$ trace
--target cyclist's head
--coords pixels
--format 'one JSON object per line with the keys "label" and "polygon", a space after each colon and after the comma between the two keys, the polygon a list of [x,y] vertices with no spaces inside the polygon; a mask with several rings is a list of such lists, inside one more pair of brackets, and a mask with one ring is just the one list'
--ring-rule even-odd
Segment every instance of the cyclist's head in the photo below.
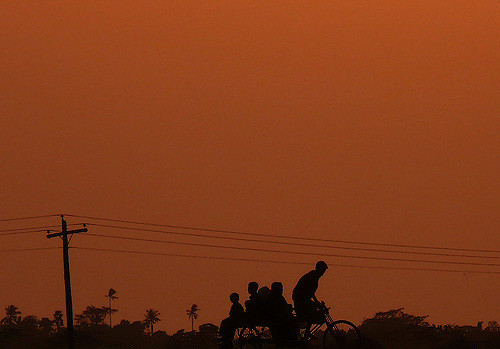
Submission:
{"label": "cyclist's head", "polygon": [[318,261],[316,264],[316,272],[317,270],[320,274],[321,275],[325,274],[324,273],[328,268],[327,264],[323,261]]}
{"label": "cyclist's head", "polygon": [[271,293],[276,294],[282,295],[283,291],[283,286],[281,282],[273,282],[271,286]]}
{"label": "cyclist's head", "polygon": [[239,301],[239,294],[237,293],[232,293],[230,296],[230,301],[233,303],[235,303]]}
{"label": "cyclist's head", "polygon": [[253,294],[257,293],[258,289],[259,286],[257,282],[253,281],[248,284],[248,292],[249,294]]}

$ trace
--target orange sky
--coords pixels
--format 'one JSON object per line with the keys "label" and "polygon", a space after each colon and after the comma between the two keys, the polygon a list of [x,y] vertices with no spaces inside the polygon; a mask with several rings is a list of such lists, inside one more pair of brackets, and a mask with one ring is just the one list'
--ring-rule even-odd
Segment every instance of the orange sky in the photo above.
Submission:
{"label": "orange sky", "polygon": [[[500,246],[499,221],[499,166],[500,6],[497,0],[411,1],[141,1],[3,1],[0,5],[0,147],[2,182],[0,189],[0,218],[59,213],[68,213],[308,237],[498,250]],[[310,267],[121,254],[73,250],[71,256],[74,306],[77,314],[88,304],[103,305],[110,286],[118,291],[116,319],[141,320],[146,308],[157,308],[163,316],[158,328],[170,332],[191,326],[184,312],[194,302],[202,309],[198,323],[219,322],[229,310],[228,294],[236,290],[246,299],[246,284],[253,279],[264,284],[282,280],[288,300],[295,282]],[[468,274],[331,267],[321,282],[318,296],[334,307],[336,316],[350,319],[357,323],[379,311],[402,307],[412,314],[430,314],[430,322],[468,324],[499,319],[500,276],[493,274]],[[25,315],[51,316],[56,309],[64,310],[61,251],[0,253],[0,307],[15,303]],[[71,245],[219,256],[315,262],[317,257],[233,251],[75,236]],[[30,234],[18,236],[0,236],[1,249],[60,246],[60,241]],[[455,266],[324,258],[331,263],[367,265],[451,268]],[[60,223],[57,218],[0,224],[0,229]],[[94,232],[163,239],[172,237],[89,227]],[[499,267],[456,266],[460,269],[498,271]],[[84,221],[68,217],[69,224]],[[494,260],[473,260],[499,264]]]}

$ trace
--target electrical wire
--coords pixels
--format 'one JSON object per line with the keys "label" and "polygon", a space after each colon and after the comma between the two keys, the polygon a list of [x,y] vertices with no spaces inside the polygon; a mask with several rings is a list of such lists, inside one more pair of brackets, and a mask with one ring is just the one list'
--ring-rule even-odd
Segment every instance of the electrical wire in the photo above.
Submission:
{"label": "electrical wire", "polygon": [[306,255],[330,257],[350,258],[370,260],[377,260],[396,261],[409,262],[432,263],[446,264],[463,265],[488,266],[491,267],[500,267],[500,264],[467,262],[447,261],[428,260],[382,257],[357,256],[351,255],[330,254],[322,253],[317,253],[297,251],[291,251],[277,250],[257,248],[245,247],[229,246],[212,244],[194,243],[174,241],[127,237],[92,233],[87,233],[83,236],[89,236],[109,238],[136,241],[152,242],[170,244],[204,247],[238,250],[261,252],[280,253],[298,255]]}
{"label": "electrical wire", "polygon": [[335,246],[322,245],[296,242],[279,241],[245,238],[211,235],[196,233],[177,232],[161,230],[120,226],[92,223],[88,223],[87,226],[93,226],[111,228],[127,230],[159,233],[171,235],[190,236],[196,237],[211,238],[223,240],[253,242],[295,246],[308,247],[313,247],[333,249],[349,250],[362,251],[405,254],[438,256],[453,257],[477,258],[494,259],[500,259],[500,256],[489,256],[479,255],[457,254],[447,253],[427,252],[405,251],[388,250],[384,249],[355,247]]}
{"label": "electrical wire", "polygon": [[[47,228],[58,228],[61,226],[57,225],[54,225],[50,226],[35,227],[29,228],[16,228],[10,229],[0,230],[0,236],[20,235],[25,234],[33,233],[37,233],[51,231]],[[81,224],[83,223],[75,223],[71,224],[67,224],[67,226],[83,225]]]}
{"label": "electrical wire", "polygon": [[[69,249],[107,252],[124,253],[147,255],[192,258],[202,259],[249,262],[271,263],[280,264],[303,265],[311,265],[311,262],[300,262],[256,259],[246,258],[221,257],[219,256],[205,256],[169,253],[164,253],[145,251],[124,250],[118,249],[111,249],[97,248],[74,246]],[[492,271],[486,271],[446,269],[421,268],[399,267],[372,266],[360,265],[339,264],[328,262],[328,266],[356,268],[377,269],[399,270],[418,271],[451,272],[460,273],[496,274],[500,274],[500,272]]]}
{"label": "electrical wire", "polygon": [[0,252],[19,252],[28,251],[32,251],[49,250],[60,249],[63,247],[43,247],[39,248],[32,248],[14,249],[8,249],[0,250]]}
{"label": "electrical wire", "polygon": [[32,227],[18,228],[4,229],[0,230],[0,232],[6,232],[25,231],[32,231],[36,230],[37,231],[41,231],[52,228],[57,228],[61,226],[59,225],[51,225],[49,226],[42,226]]}
{"label": "electrical wire", "polygon": [[35,219],[51,217],[56,217],[61,215],[59,214],[53,214],[49,215],[32,216],[22,217],[4,219],[0,219],[0,222],[6,222],[24,220]]}
{"label": "electrical wire", "polygon": [[316,238],[292,236],[275,234],[269,234],[246,232],[228,230],[214,229],[199,227],[186,226],[162,224],[150,223],[137,221],[88,216],[67,214],[64,216],[86,219],[115,222],[121,223],[170,228],[201,231],[243,235],[287,239],[326,242],[351,244],[368,245],[392,247],[428,249],[457,251],[470,252],[500,253],[500,250],[482,249],[452,248],[454,247],[425,246],[421,245],[398,244],[382,243],[332,239]]}
{"label": "electrical wire", "polygon": [[4,233],[0,233],[0,236],[20,235],[25,234],[34,233],[47,232],[47,230],[33,230],[31,231],[22,231],[16,232]]}

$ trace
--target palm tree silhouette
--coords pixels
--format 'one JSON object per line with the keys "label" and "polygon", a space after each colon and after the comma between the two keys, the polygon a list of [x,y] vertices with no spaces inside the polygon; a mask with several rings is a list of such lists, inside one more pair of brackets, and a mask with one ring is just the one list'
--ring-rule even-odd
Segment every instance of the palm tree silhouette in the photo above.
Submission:
{"label": "palm tree silhouette", "polygon": [[196,304],[193,304],[190,309],[186,310],[186,315],[187,313],[188,318],[190,318],[192,322],[192,331],[194,331],[194,319],[197,319],[198,317],[198,316],[197,312],[200,310]]}
{"label": "palm tree silhouette", "polygon": [[144,323],[146,324],[146,326],[150,327],[151,335],[153,334],[153,325],[157,322],[162,320],[159,317],[160,314],[158,310],[154,309],[147,309],[146,311]]}
{"label": "palm tree silhouette", "polygon": [[9,306],[5,308],[6,313],[6,317],[3,318],[0,323],[4,325],[16,325],[20,323],[21,321],[21,313],[16,306],[12,305]]}
{"label": "palm tree silhouette", "polygon": [[104,296],[107,297],[109,302],[109,307],[108,305],[107,311],[109,315],[109,319],[110,327],[112,327],[112,313],[119,311],[116,309],[112,309],[111,306],[111,301],[117,299],[118,299],[118,297],[114,295],[117,293],[113,288],[110,288],[107,295]]}

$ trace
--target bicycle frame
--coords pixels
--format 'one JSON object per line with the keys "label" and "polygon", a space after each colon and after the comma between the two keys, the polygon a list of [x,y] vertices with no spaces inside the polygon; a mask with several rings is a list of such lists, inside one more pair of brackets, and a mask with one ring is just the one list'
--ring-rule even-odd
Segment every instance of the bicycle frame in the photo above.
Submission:
{"label": "bicycle frame", "polygon": [[315,324],[311,324],[311,326],[308,332],[310,333],[308,334],[313,334],[317,332],[322,326],[326,324],[328,327],[328,325],[333,323],[334,321],[331,316],[329,312],[330,307],[326,307],[323,303],[322,305],[322,309],[324,316],[324,321],[321,323]]}

